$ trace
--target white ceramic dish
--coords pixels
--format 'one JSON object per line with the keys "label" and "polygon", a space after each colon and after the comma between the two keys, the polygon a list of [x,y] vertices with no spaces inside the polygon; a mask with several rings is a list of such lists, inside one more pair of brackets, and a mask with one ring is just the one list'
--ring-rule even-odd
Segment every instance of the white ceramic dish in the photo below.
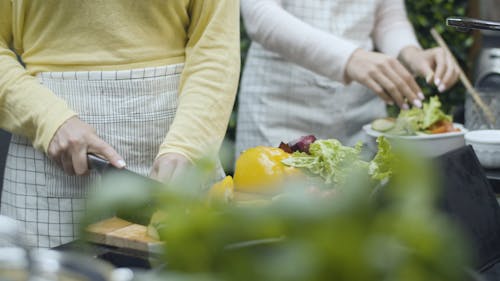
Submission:
{"label": "white ceramic dish", "polygon": [[454,127],[461,131],[438,134],[422,134],[414,136],[400,136],[392,135],[373,130],[370,123],[363,126],[363,129],[370,138],[368,145],[372,150],[376,151],[376,138],[380,136],[384,136],[388,138],[392,145],[400,145],[415,152],[427,157],[433,157],[438,156],[450,151],[461,147],[465,145],[465,140],[464,135],[468,132],[462,125],[454,122]]}
{"label": "white ceramic dish", "polygon": [[479,160],[483,167],[488,168],[500,168],[500,130],[478,130],[468,132],[465,136],[465,141],[467,145],[471,145],[474,149]]}

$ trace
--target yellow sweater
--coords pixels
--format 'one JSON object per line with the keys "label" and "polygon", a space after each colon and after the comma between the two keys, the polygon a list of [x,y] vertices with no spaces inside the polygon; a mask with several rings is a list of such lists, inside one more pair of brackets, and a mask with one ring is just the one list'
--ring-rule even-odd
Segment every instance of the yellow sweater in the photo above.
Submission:
{"label": "yellow sweater", "polygon": [[[32,139],[35,147],[46,152],[52,137],[65,120],[75,115],[65,102],[57,97],[48,89],[41,85],[33,75],[39,72],[55,71],[102,70],[118,70],[156,66],[185,62],[185,67],[181,77],[179,107],[174,122],[159,151],[159,155],[170,152],[181,153],[193,160],[207,153],[208,148],[218,147],[222,141],[233,104],[239,76],[239,0],[63,0],[0,0],[0,127]],[[9,47],[19,54],[27,68],[22,67]]]}

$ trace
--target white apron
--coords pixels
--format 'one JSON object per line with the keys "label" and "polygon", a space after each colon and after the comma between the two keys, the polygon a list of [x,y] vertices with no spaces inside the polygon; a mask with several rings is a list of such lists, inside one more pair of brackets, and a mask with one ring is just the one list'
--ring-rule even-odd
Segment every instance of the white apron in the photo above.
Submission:
{"label": "white apron", "polygon": [[[364,140],[365,136],[361,130],[362,126],[376,118],[386,116],[384,102],[365,87],[357,83],[345,86],[285,60],[278,54],[269,51],[254,41],[248,54],[240,86],[238,116],[236,138],[236,157],[247,148],[260,145],[276,146],[282,141],[289,141],[304,135],[314,134],[319,138],[335,138],[349,145]],[[332,1],[318,0],[282,0],[282,7],[297,18],[317,28],[349,40],[368,50],[374,49],[371,35],[375,22],[375,11],[378,1],[345,0]]]}
{"label": "white apron", "polygon": [[[103,140],[112,145],[128,164],[127,168],[146,176],[149,174],[153,162],[175,116],[178,100],[178,87],[183,64],[160,67],[120,71],[60,72],[42,73],[38,75],[39,81],[60,97],[67,101],[68,105],[78,113],[80,118],[96,129],[97,133]],[[23,137],[13,136],[9,148],[0,207],[1,214],[17,219],[25,233],[29,246],[38,247],[54,247],[74,240],[77,235],[78,222],[85,209],[85,198],[88,192],[89,184],[99,176],[93,170],[89,177],[66,176],[62,169],[40,152],[34,149],[29,141]]]}

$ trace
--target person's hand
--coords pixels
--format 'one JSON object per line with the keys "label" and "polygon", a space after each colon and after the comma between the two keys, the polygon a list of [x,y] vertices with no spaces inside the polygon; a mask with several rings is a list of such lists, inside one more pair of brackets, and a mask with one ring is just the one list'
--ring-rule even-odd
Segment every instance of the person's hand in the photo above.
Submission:
{"label": "person's hand", "polygon": [[49,145],[48,152],[48,157],[60,165],[67,174],[72,175],[84,175],[88,173],[87,153],[91,153],[103,156],[113,165],[118,168],[122,168],[126,165],[123,159],[112,147],[97,136],[94,128],[82,121],[77,117],[72,117],[65,122],[56,132]]}
{"label": "person's hand", "polygon": [[411,46],[403,49],[400,53],[399,59],[403,62],[403,64],[415,74],[425,78],[428,84],[434,83],[440,92],[443,92],[452,86],[457,82],[459,75],[459,69],[454,60],[443,48],[435,48],[424,50]]}
{"label": "person's hand", "polygon": [[162,155],[155,160],[150,176],[152,178],[162,182],[169,182],[173,179],[181,175],[190,167],[191,163],[186,157],[180,154],[176,153],[167,153]]}
{"label": "person's hand", "polygon": [[346,66],[346,77],[348,81],[356,81],[368,87],[384,100],[388,104],[392,104],[396,103],[401,109],[409,109],[408,102],[417,107],[421,107],[424,96],[411,73],[396,59],[381,53],[367,51],[362,49],[358,49],[353,53]]}

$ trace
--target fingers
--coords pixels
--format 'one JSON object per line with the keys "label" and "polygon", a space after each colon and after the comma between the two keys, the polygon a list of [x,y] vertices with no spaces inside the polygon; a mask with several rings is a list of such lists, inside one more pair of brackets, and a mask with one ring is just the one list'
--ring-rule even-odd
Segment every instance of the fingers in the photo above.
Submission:
{"label": "fingers", "polygon": [[157,172],[158,173],[153,173],[151,177],[156,180],[160,181],[161,182],[168,182],[171,180],[173,173],[173,167],[164,167]]}
{"label": "fingers", "polygon": [[92,139],[89,143],[89,145],[88,152],[93,153],[100,155],[101,155],[108,160],[111,164],[117,168],[121,169],[125,167],[127,165],[126,164],[122,157],[115,151],[113,147],[112,147],[101,139],[96,136],[95,136],[90,139]]}
{"label": "fingers", "polygon": [[388,77],[383,73],[379,72],[375,75],[375,79],[377,82],[392,99],[400,108],[405,109],[409,109],[409,105],[405,103],[404,96],[399,90],[395,83]]}
{"label": "fingers", "polygon": [[436,49],[435,52],[435,62],[436,66],[434,79],[434,83],[440,92],[444,91],[446,87],[446,85],[442,84],[443,82],[443,78],[447,70],[447,60],[443,50],[441,49]]}
{"label": "fingers", "polygon": [[424,62],[420,64],[418,69],[417,70],[417,75],[418,75],[425,78],[426,83],[429,84],[433,83],[433,82],[435,75],[433,69],[433,67],[432,62],[428,61],[424,61]]}
{"label": "fingers", "polygon": [[406,56],[405,58],[410,67],[415,70],[417,74],[425,78],[428,84],[434,84],[440,92],[443,92],[449,88],[457,82],[459,75],[459,68],[452,55],[442,48],[438,47],[419,52],[410,56]]}
{"label": "fingers", "polygon": [[187,168],[188,168],[188,164],[187,162],[183,162],[179,161],[176,166],[171,176],[172,179],[175,179],[183,175]]}
{"label": "fingers", "polygon": [[400,90],[409,101],[415,106],[419,108],[423,106],[421,102],[425,97],[424,97],[421,89],[416,82],[414,78],[406,68],[398,62],[394,61],[391,68],[387,69],[388,73],[392,76],[392,79],[396,84]]}
{"label": "fingers", "polygon": [[75,175],[75,172],[73,167],[73,163],[71,155],[64,153],[61,156],[61,164],[63,169],[66,174],[71,175]]}
{"label": "fingers", "polygon": [[162,163],[160,163],[156,162],[154,166],[153,170],[151,174],[151,178],[163,182],[168,182],[171,180],[174,173],[175,168],[175,164],[170,162]]}
{"label": "fingers", "polygon": [[391,100],[403,109],[409,109],[410,105],[405,102],[405,99],[410,101],[413,106],[422,107],[421,101],[424,97],[421,90],[413,77],[405,67],[396,59],[383,54],[361,50],[356,51],[351,57],[346,66],[347,77],[360,83],[370,88],[385,101],[390,104]]}
{"label": "fingers", "polygon": [[72,117],[65,122],[56,132],[49,145],[48,152],[48,157],[60,165],[67,174],[72,175],[76,174],[81,175],[88,173],[87,153],[90,152],[102,155],[109,160],[112,164],[118,168],[122,168],[126,165],[122,158],[110,145],[106,143],[97,136],[95,130],[77,117]]}
{"label": "fingers", "polygon": [[441,93],[442,92],[446,90],[452,86],[458,80],[459,74],[458,66],[455,63],[455,62],[451,56],[447,55],[446,57],[447,67],[446,71],[442,79],[441,78],[442,82],[438,89]]}
{"label": "fingers", "polygon": [[87,151],[84,147],[80,147],[80,149],[76,151],[72,154],[72,163],[75,174],[80,176],[84,175],[88,173],[87,152]]}
{"label": "fingers", "polygon": [[386,104],[390,105],[394,105],[394,101],[393,100],[384,90],[375,80],[370,78],[371,79],[366,80],[366,81],[365,85],[374,92],[382,99],[383,99]]}
{"label": "fingers", "polygon": [[151,177],[157,180],[168,183],[177,178],[183,175],[189,167],[191,163],[186,157],[180,154],[176,153],[169,153],[162,156],[155,160],[151,174]]}
{"label": "fingers", "polygon": [[376,78],[379,83],[398,105],[401,109],[409,109],[410,105],[405,102],[405,99],[411,102],[412,105],[420,108],[422,104],[417,94],[421,92],[419,88],[411,75],[402,67],[402,66],[400,67],[404,69],[395,68],[400,71],[398,73],[389,67],[385,68],[383,73],[378,71]]}

